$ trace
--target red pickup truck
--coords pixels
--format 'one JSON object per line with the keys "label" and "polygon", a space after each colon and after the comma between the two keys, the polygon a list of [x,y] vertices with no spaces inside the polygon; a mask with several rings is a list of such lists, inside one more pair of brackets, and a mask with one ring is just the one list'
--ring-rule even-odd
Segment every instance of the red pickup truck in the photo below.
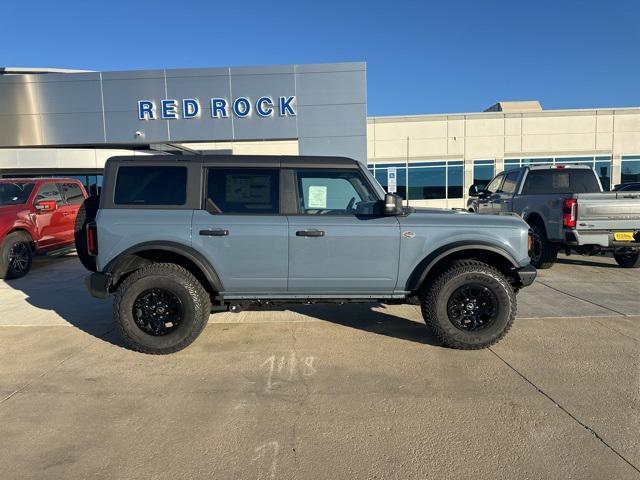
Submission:
{"label": "red pickup truck", "polygon": [[74,232],[76,217],[81,206],[88,194],[80,181],[73,179],[57,178],[55,179],[0,179],[0,278],[13,279],[22,277],[27,274],[31,267],[33,255],[66,249],[74,247]]}

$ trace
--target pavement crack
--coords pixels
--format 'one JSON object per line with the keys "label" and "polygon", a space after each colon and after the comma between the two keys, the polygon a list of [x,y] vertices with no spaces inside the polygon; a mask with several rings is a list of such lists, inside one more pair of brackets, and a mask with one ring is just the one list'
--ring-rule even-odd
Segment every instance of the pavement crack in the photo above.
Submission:
{"label": "pavement crack", "polygon": [[595,318],[593,318],[593,321],[598,324],[607,329],[614,331],[620,335],[632,340],[637,343],[640,343],[640,339],[637,338],[620,331],[614,327],[605,324],[599,321]]}
{"label": "pavement crack", "polygon": [[640,474],[640,469],[633,464],[612,446],[591,427],[581,421],[567,409],[518,370],[514,367],[496,352],[492,348],[488,348],[489,351],[527,383],[537,390],[537,392],[544,396],[573,420],[588,431],[603,445],[627,464],[634,470]]}
{"label": "pavement crack", "polygon": [[628,316],[627,314],[606,306],[578,296],[561,290],[539,280],[536,282],[559,293],[566,295],[575,299],[580,300],[610,311],[622,316]]}
{"label": "pavement crack", "polygon": [[[60,361],[52,367],[46,370],[34,378],[30,380],[19,388],[12,392],[8,395],[0,400],[0,405],[1,405],[8,401],[13,397],[20,393],[48,374],[55,370],[62,365],[72,358],[82,353],[95,344],[94,342],[90,342],[86,346],[71,354],[66,357]],[[115,330],[112,328],[100,335],[95,337],[102,340],[102,339],[109,334]]]}

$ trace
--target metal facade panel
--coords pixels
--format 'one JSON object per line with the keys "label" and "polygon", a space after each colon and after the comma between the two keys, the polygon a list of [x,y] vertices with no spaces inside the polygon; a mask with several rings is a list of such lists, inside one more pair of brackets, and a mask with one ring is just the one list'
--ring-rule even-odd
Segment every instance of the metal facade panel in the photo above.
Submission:
{"label": "metal facade panel", "polygon": [[366,108],[364,104],[349,104],[345,105],[329,105],[299,106],[298,133],[300,137],[348,136],[361,136],[366,137]]}
{"label": "metal facade panel", "polygon": [[5,147],[20,146],[28,146],[43,145],[43,140],[40,125],[40,115],[0,115],[0,145]]}
{"label": "metal facade panel", "polygon": [[[300,151],[312,154],[349,155],[366,162],[366,70],[364,62],[343,64],[281,65],[262,67],[247,67],[76,73],[13,75],[0,76],[0,147],[63,145],[141,145],[158,142],[221,141],[300,139]],[[210,99],[214,97],[226,99],[228,107],[228,118],[211,118]],[[233,115],[232,101],[241,96],[251,100],[252,113],[246,117]],[[256,113],[255,103],[262,95],[273,98],[274,114],[263,117]],[[186,98],[199,100],[200,112],[196,118],[183,118],[181,101]],[[176,99],[178,118],[170,120],[160,118],[162,99]],[[153,100],[155,120],[141,120],[137,117],[139,100]],[[296,96],[292,103],[296,115],[279,115],[278,102],[280,96]],[[349,141],[335,140],[341,136],[349,137]],[[346,151],[339,151],[339,145],[345,145]],[[330,149],[321,151],[323,145]]]}
{"label": "metal facade panel", "polygon": [[199,101],[201,111],[198,118],[181,118],[177,120],[171,120],[169,126],[171,139],[178,141],[215,141],[233,139],[233,118],[230,116],[226,118],[212,118],[211,111],[211,98],[223,98],[228,100],[231,96],[228,69],[203,69],[213,74],[204,76],[197,70],[184,71],[183,76],[178,76],[173,71],[171,77],[167,71],[167,88],[168,98],[178,100],[179,106],[179,116],[182,117],[182,107],[179,103],[185,99],[195,99]]}
{"label": "metal facade panel", "polygon": [[80,139],[85,143],[99,144],[104,143],[104,134],[102,114],[99,110],[98,112],[80,113],[59,113],[41,114],[40,118],[42,133],[42,142],[46,145],[57,145],[74,144]]}
{"label": "metal facade panel", "polygon": [[45,114],[52,113],[66,113],[97,112],[101,113],[102,107],[100,92],[101,85],[99,79],[86,81],[82,80],[76,81],[57,81],[37,82],[37,86],[39,97],[39,113]]}
{"label": "metal facade panel", "polygon": [[[111,112],[107,111],[105,114],[106,134],[106,143],[117,144],[145,144],[157,142],[166,142],[168,138],[167,120],[152,120],[142,121],[138,120],[135,112],[124,111],[118,112]],[[142,132],[143,136],[137,136],[135,132]]]}
{"label": "metal facade panel", "polygon": [[0,82],[0,115],[39,114],[38,84],[26,81],[20,82],[11,81],[13,82]]}
{"label": "metal facade panel", "polygon": [[[240,140],[287,138],[297,138],[297,116],[280,116],[278,110],[279,96],[296,96],[296,89],[294,75],[290,74],[282,74],[238,75],[231,73],[231,91],[233,98],[244,97],[250,100],[252,104],[252,112],[245,118],[234,118],[234,131],[235,139]],[[262,96],[270,96],[274,104],[272,115],[264,118],[257,114],[255,104]],[[293,102],[294,111],[297,107]]]}
{"label": "metal facade panel", "polygon": [[165,98],[165,83],[164,76],[159,77],[120,79],[107,79],[103,78],[103,84],[104,106],[105,112],[116,111],[128,111],[132,112],[132,118],[137,121],[137,101],[145,99],[155,101],[157,105],[161,100]]}
{"label": "metal facade panel", "polygon": [[330,72],[296,73],[296,82],[298,90],[298,105],[326,105],[349,104],[357,103],[366,104],[366,97],[365,80],[366,72],[363,70],[356,70],[352,71]]}

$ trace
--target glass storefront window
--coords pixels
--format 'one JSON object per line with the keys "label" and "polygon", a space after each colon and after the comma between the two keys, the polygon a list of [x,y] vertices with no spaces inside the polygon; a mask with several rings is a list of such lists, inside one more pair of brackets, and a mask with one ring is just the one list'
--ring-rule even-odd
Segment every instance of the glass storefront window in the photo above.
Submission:
{"label": "glass storefront window", "polygon": [[473,163],[473,184],[479,185],[479,189],[483,189],[491,180],[495,175],[495,160],[475,160]]}
{"label": "glass storefront window", "polygon": [[635,156],[623,156],[621,159],[621,183],[640,182],[640,155]]}
{"label": "glass storefront window", "polygon": [[435,162],[433,166],[425,167],[409,168],[410,199],[418,200],[425,199],[446,199],[446,167],[444,162]]}
{"label": "glass storefront window", "polygon": [[452,162],[448,162],[447,175],[448,175],[447,182],[447,198],[453,199],[454,198],[463,198],[464,172],[463,161],[454,161]]}
{"label": "glass storefront window", "polygon": [[544,165],[553,164],[554,159],[552,158],[523,158],[521,161],[521,166],[529,166]]}
{"label": "glass storefront window", "polygon": [[504,162],[504,172],[515,169],[520,168],[520,159],[505,159]]}
{"label": "glass storefront window", "polygon": [[609,191],[611,187],[611,156],[605,156],[603,157],[595,157],[594,169],[599,177],[604,191]]}
{"label": "glass storefront window", "polygon": [[456,198],[463,198],[464,184],[464,168],[462,160],[453,160],[449,161],[415,162],[409,163],[408,175],[409,185],[407,193],[406,168],[406,163],[383,164],[369,165],[369,169],[374,172],[377,180],[383,188],[387,189],[387,179],[388,167],[395,167],[397,175],[397,193],[407,200],[416,200]]}

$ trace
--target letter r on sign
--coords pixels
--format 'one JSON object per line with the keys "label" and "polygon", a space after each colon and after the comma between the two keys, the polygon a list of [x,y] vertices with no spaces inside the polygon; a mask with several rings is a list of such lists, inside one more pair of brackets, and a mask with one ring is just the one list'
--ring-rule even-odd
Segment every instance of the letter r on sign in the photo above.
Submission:
{"label": "letter r on sign", "polygon": [[155,115],[154,112],[155,108],[154,103],[150,100],[138,100],[138,118],[141,120],[151,119],[155,119]]}

